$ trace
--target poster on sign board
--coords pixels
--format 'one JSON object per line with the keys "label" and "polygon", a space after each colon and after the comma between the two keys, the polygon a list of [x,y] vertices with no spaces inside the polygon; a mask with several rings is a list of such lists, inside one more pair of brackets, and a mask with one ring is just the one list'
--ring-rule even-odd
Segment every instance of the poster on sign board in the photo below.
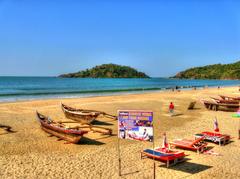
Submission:
{"label": "poster on sign board", "polygon": [[148,141],[152,142],[153,140],[153,113],[152,111],[134,110],[119,110],[118,113],[118,134],[119,138],[124,139],[137,140],[144,141]]}

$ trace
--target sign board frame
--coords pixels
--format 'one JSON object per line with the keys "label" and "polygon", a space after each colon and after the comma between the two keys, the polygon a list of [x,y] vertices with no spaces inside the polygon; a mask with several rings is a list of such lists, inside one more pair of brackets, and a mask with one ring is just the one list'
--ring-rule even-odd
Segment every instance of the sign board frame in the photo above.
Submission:
{"label": "sign board frame", "polygon": [[[118,147],[119,175],[120,176],[122,175],[121,170],[122,169],[121,164],[121,156],[120,143],[120,139],[128,139],[132,140],[145,141],[152,142],[153,144],[153,149],[155,148],[154,141],[154,118],[153,111],[151,110],[119,110],[117,111],[118,115]],[[154,158],[154,169],[153,173],[155,179],[155,160]]]}

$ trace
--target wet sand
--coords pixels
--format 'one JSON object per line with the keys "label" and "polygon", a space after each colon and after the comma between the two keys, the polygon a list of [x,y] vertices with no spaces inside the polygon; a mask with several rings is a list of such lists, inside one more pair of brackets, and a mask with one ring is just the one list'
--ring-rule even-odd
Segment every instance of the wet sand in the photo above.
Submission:
{"label": "wet sand", "polygon": [[[135,141],[123,140],[120,141],[122,164],[122,170],[123,176],[118,177],[117,121],[105,118],[99,118],[98,124],[104,127],[108,127],[112,129],[114,135],[109,137],[94,133],[89,133],[83,138],[79,144],[65,144],[65,141],[60,141],[55,137],[50,137],[50,135],[42,131],[36,119],[35,112],[37,110],[42,113],[50,116],[55,120],[67,120],[61,110],[60,106],[60,102],[76,107],[99,110],[116,115],[118,109],[141,109],[154,111],[154,120],[155,146],[162,146],[162,133],[167,132],[168,141],[179,138],[194,138],[193,134],[203,131],[213,131],[213,122],[215,115],[218,119],[220,132],[230,134],[234,137],[231,143],[224,146],[220,146],[210,143],[209,144],[213,151],[222,155],[215,156],[199,154],[189,151],[184,151],[187,155],[188,160],[168,169],[160,162],[156,161],[156,178],[240,178],[240,172],[239,162],[240,158],[240,141],[238,138],[239,119],[231,118],[232,112],[212,111],[206,110],[199,100],[211,96],[217,97],[218,94],[223,94],[235,96],[240,96],[239,87],[225,87],[219,89],[213,88],[193,90],[187,90],[179,92],[174,92],[170,91],[139,94],[68,99],[54,99],[7,103],[0,103],[0,124],[10,126],[14,132],[8,132],[0,127],[0,178],[79,178],[139,178],[153,178],[153,161],[150,159],[140,159],[140,151],[148,147],[152,147],[152,143]],[[175,112],[176,116],[170,117],[168,113],[168,106],[170,102],[174,103],[176,108]],[[198,101],[194,110],[186,110],[191,101]]]}

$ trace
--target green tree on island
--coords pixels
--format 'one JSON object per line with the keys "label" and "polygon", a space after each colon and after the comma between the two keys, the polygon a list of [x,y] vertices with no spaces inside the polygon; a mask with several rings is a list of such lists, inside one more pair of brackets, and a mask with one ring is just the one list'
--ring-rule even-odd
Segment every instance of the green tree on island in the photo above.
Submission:
{"label": "green tree on island", "polygon": [[96,66],[90,69],[88,69],[74,73],[70,73],[61,75],[58,77],[71,78],[149,78],[149,76],[142,72],[138,72],[136,69],[126,66],[119,65],[113,64],[104,64],[102,65]]}
{"label": "green tree on island", "polygon": [[240,61],[238,61],[238,62],[230,64],[223,64],[207,65],[207,66],[191,68],[179,73],[173,77],[176,78],[184,78],[189,79],[187,78],[196,79],[240,79]]}

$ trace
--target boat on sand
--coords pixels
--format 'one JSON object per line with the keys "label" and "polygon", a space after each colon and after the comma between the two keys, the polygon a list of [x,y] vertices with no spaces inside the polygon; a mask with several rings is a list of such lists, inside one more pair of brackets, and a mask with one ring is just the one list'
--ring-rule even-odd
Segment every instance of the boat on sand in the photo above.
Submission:
{"label": "boat on sand", "polygon": [[79,122],[83,124],[88,124],[92,123],[95,119],[101,115],[102,115],[109,118],[116,119],[116,116],[105,113],[105,112],[93,110],[81,109],[77,109],[66,105],[61,103],[61,106],[62,110],[67,118],[71,119],[75,121]]}
{"label": "boat on sand", "polygon": [[233,112],[237,111],[240,106],[239,104],[225,103],[219,103],[213,100],[212,101],[208,100],[206,100],[202,99],[201,101],[207,109],[216,111],[220,110],[225,111],[229,111]]}
{"label": "boat on sand", "polygon": [[219,95],[222,99],[230,101],[228,100],[234,100],[240,102],[240,97],[232,97],[221,95]]}
{"label": "boat on sand", "polygon": [[239,104],[239,101],[235,100],[230,99],[232,100],[226,100],[221,98],[221,99],[213,97],[210,98],[213,99],[215,102],[220,103],[233,104]]}
{"label": "boat on sand", "polygon": [[88,133],[89,132],[82,129],[72,128],[65,127],[67,126],[65,125],[52,120],[48,117],[38,112],[36,112],[37,120],[38,120],[40,124],[42,129],[46,132],[63,140],[65,140],[69,142],[70,143],[74,143],[74,144],[78,143],[84,134]]}

